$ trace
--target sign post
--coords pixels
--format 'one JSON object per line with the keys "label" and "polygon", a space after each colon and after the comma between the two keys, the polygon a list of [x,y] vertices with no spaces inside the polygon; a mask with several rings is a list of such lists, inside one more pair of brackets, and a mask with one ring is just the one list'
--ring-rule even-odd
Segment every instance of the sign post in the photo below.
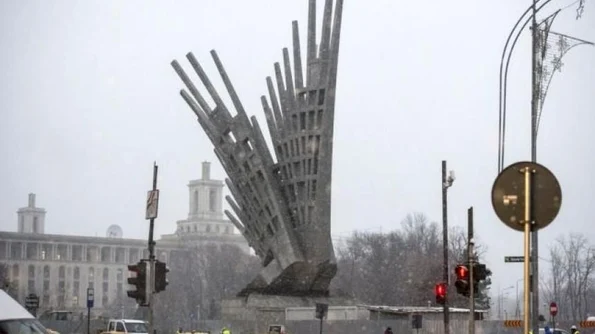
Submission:
{"label": "sign post", "polygon": [[157,183],[158,167],[154,161],[153,174],[152,190],[149,191],[147,195],[146,210],[146,219],[150,221],[148,242],[149,260],[149,267],[147,280],[148,282],[148,291],[149,295],[147,296],[148,300],[149,322],[149,334],[154,334],[153,311],[153,294],[155,290],[155,258],[154,249],[156,244],[153,237],[154,226],[154,222],[158,215],[159,190],[157,188]]}
{"label": "sign post", "polygon": [[[562,195],[559,183],[554,174],[545,167],[535,162],[517,162],[502,170],[494,182],[492,189],[492,205],[498,217],[504,224],[513,229],[524,233],[524,254],[523,258],[524,270],[524,307],[523,332],[528,334],[530,326],[530,294],[537,291],[537,286],[534,291],[530,286],[531,274],[530,269],[531,233],[548,226],[555,218],[560,210]],[[538,296],[534,293],[534,302]],[[536,256],[534,262],[538,261]]]}
{"label": "sign post", "polygon": [[87,290],[87,308],[88,312],[87,323],[87,334],[90,334],[90,320],[91,308],[93,308],[94,304],[94,289],[90,287]]}
{"label": "sign post", "polygon": [[558,308],[556,303],[552,301],[550,304],[550,314],[552,318],[552,326],[553,328],[552,333],[555,333],[555,318],[558,312]]}
{"label": "sign post", "polygon": [[26,297],[25,302],[25,306],[28,311],[35,317],[36,316],[36,312],[38,308],[39,304],[39,297],[35,294],[31,293]]}

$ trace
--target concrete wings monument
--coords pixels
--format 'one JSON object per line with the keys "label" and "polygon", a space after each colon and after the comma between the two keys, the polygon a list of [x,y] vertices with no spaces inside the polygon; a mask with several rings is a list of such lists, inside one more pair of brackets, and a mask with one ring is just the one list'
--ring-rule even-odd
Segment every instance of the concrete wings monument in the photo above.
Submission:
{"label": "concrete wings monument", "polygon": [[274,150],[270,152],[257,119],[253,116],[249,118],[216,51],[210,52],[233,104],[235,116],[223,101],[195,56],[189,52],[186,57],[214,102],[214,106],[207,103],[198,89],[175,59],[171,64],[186,86],[180,93],[197,117],[200,124],[215,147],[214,151],[228,175],[226,182],[233,197],[226,198],[233,212],[225,212],[262,260],[263,270],[240,294],[245,296],[253,292],[266,295],[321,296],[328,295],[329,285],[337,270],[330,232],[331,214],[331,188],[334,114],[340,34],[343,0],[325,0],[320,41],[317,45],[316,26],[316,0],[309,0],[308,31],[305,62],[303,67],[298,25],[297,21],[293,21],[293,64],[288,49],[283,48],[283,64],[274,63],[275,81],[270,77],[265,78],[269,97],[262,96],[261,100]]}

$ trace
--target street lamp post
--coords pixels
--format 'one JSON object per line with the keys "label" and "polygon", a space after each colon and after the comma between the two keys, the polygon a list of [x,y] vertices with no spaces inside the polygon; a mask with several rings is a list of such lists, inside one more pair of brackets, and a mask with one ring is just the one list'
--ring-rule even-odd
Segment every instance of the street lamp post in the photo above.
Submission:
{"label": "street lamp post", "polygon": [[447,292],[443,306],[444,320],[444,334],[450,334],[449,319],[449,306],[448,299],[449,281],[448,258],[448,233],[447,210],[447,191],[449,187],[451,187],[455,179],[454,172],[450,171],[447,177],[447,165],[445,159],[442,162],[442,201],[443,235],[443,279],[447,287]]}
{"label": "street lamp post", "polygon": [[518,283],[524,280],[524,278],[521,278],[516,281],[516,292],[515,311],[515,317],[520,317],[520,313],[519,296]]}
{"label": "street lamp post", "polygon": [[503,289],[499,289],[499,292],[497,297],[498,305],[498,319],[502,319],[503,297],[509,294],[510,292],[508,291],[506,291],[514,288],[514,286],[510,286]]}
{"label": "street lamp post", "polygon": [[[531,22],[532,38],[531,53],[531,127],[530,131],[531,145],[531,161],[536,163],[536,156],[537,148],[536,144],[539,125],[545,98],[554,73],[560,70],[563,64],[561,60],[568,51],[578,45],[594,45],[593,43],[550,31],[553,21],[558,14],[569,6],[559,9],[538,24],[537,19],[537,13],[553,0],[531,0],[532,4],[520,17],[508,36],[501,58],[500,69],[500,87],[498,167],[498,173],[504,169],[504,161],[506,126],[506,88],[508,69],[510,59],[518,38],[529,22]],[[537,229],[531,228],[531,258],[535,259],[531,264],[531,277],[532,288],[530,292],[532,300],[531,311],[524,309],[532,315],[532,328],[535,333],[539,328],[539,292],[538,233]],[[584,7],[585,0],[578,1],[577,20],[581,17]],[[516,32],[516,36],[510,48],[509,43]],[[517,26],[524,21],[522,26],[517,32]],[[558,46],[556,50],[552,45]]]}

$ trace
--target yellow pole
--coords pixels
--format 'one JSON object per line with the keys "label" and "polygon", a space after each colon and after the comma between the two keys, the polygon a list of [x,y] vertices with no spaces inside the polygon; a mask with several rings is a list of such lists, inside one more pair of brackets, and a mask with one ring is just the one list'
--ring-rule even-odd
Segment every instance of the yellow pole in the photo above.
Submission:
{"label": "yellow pole", "polygon": [[528,334],[530,326],[530,290],[530,278],[529,274],[530,268],[530,238],[531,216],[531,171],[530,167],[525,167],[524,173],[525,179],[525,198],[524,227],[524,319],[523,323],[524,327],[524,334]]}

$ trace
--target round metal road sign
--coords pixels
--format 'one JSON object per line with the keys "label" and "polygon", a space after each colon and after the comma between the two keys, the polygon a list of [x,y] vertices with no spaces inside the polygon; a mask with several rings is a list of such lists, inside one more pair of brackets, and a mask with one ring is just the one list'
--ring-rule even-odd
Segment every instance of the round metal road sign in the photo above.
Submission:
{"label": "round metal road sign", "polygon": [[531,215],[533,222],[533,230],[539,230],[549,225],[555,218],[560,210],[562,198],[561,189],[557,179],[552,172],[545,167],[539,164],[530,162],[517,162],[507,167],[499,174],[494,182],[492,189],[492,204],[498,218],[509,227],[520,232],[524,230],[525,190],[525,176],[524,171],[527,166],[531,172],[531,187],[532,209]]}
{"label": "round metal road sign", "polygon": [[550,315],[552,316],[556,316],[558,312],[558,308],[556,303],[555,302],[551,302],[550,305]]}

